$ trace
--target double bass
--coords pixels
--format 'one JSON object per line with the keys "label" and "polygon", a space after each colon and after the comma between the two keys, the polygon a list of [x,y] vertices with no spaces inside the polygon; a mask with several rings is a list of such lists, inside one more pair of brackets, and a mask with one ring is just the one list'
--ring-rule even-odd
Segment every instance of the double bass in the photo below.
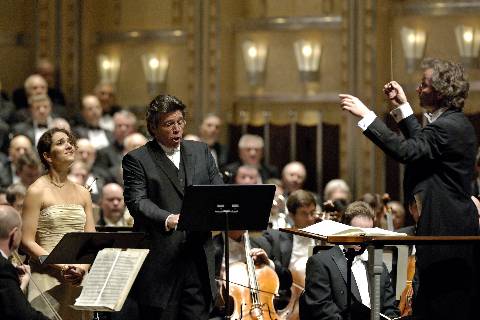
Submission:
{"label": "double bass", "polygon": [[245,243],[245,247],[246,263],[240,262],[235,263],[230,266],[230,290],[229,294],[233,302],[233,312],[229,318],[233,320],[247,319],[260,320],[281,320],[275,310],[273,303],[274,296],[278,294],[279,284],[279,280],[275,270],[266,265],[260,266],[256,266],[250,254],[251,246],[248,231],[245,231],[244,235]]}

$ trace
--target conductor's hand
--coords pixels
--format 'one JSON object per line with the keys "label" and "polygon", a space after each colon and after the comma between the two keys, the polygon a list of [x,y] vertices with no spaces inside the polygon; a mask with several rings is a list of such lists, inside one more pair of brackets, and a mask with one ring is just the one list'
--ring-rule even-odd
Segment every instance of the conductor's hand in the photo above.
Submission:
{"label": "conductor's hand", "polygon": [[395,81],[391,81],[384,85],[383,90],[388,99],[391,101],[392,108],[395,108],[402,104],[407,102],[407,99],[402,87]]}
{"label": "conductor's hand", "polygon": [[341,105],[343,110],[347,110],[348,111],[355,116],[363,118],[369,111],[370,113],[370,109],[364,105],[362,101],[360,101],[357,97],[347,94],[340,94],[339,96],[341,100]]}
{"label": "conductor's hand", "polygon": [[260,265],[260,266],[269,264],[269,259],[266,253],[263,249],[259,248],[252,248],[250,251],[250,255],[251,255],[256,265]]}
{"label": "conductor's hand", "polygon": [[178,223],[180,214],[173,214],[168,216],[166,224],[168,230],[172,230],[176,229],[176,227]]}

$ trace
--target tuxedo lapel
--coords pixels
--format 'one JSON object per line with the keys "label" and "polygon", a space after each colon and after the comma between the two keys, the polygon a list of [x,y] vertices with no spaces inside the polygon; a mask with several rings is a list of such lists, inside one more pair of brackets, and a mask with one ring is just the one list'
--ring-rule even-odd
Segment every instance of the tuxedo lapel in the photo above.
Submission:
{"label": "tuxedo lapel", "polygon": [[186,179],[186,186],[192,185],[193,183],[193,177],[195,173],[195,167],[193,161],[193,154],[186,147],[182,141],[181,146],[180,144],[181,156],[184,162],[185,171]]}
{"label": "tuxedo lapel", "polygon": [[[346,285],[347,283],[347,260],[345,256],[338,246],[335,246],[333,250],[332,251],[332,256],[331,256],[337,266],[344,281]],[[357,300],[361,302],[361,298],[359,290],[352,272],[351,275],[351,290],[352,294]]]}
{"label": "tuxedo lapel", "polygon": [[[164,152],[155,140],[153,140],[149,143],[149,147],[148,149],[150,154],[154,160],[154,162],[165,174],[171,182],[177,191],[183,196],[184,194],[183,190],[179,183],[178,179],[178,175],[177,175],[167,166],[170,165],[171,160],[166,156]],[[175,165],[172,163],[173,167]]]}

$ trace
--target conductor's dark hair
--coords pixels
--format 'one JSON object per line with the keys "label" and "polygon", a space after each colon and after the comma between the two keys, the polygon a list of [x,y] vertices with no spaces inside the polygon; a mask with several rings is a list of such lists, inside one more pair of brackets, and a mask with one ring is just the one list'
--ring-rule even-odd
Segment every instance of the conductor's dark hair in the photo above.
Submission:
{"label": "conductor's dark hair", "polygon": [[162,115],[176,111],[180,111],[185,118],[185,112],[186,106],[177,98],[173,96],[169,95],[157,95],[150,103],[147,109],[146,114],[147,129],[150,135],[154,138],[157,129],[159,125],[159,120]]}
{"label": "conductor's dark hair", "polygon": [[468,96],[469,87],[469,83],[464,74],[464,69],[461,64],[449,61],[438,59],[427,58],[422,61],[422,69],[433,69],[432,78],[432,87],[440,95],[440,106],[445,107],[459,109],[463,109],[465,101]]}

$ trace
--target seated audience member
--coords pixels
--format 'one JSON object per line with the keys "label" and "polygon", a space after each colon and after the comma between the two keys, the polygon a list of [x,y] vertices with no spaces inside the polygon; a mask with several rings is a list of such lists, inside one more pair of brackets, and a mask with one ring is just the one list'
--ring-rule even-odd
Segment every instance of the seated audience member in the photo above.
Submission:
{"label": "seated audience member", "polygon": [[321,218],[328,220],[340,221],[344,211],[351,199],[351,195],[349,186],[344,180],[340,179],[334,179],[329,181],[326,185],[324,189],[324,199],[322,211],[323,217]]}
{"label": "seated audience member", "polygon": [[115,183],[110,183],[103,186],[102,191],[100,202],[100,218],[96,225],[105,226],[115,226],[119,227],[132,226],[133,224],[133,218],[128,214],[126,214],[126,206],[124,202],[123,192],[123,188],[119,185]]}
{"label": "seated audience member", "polygon": [[70,171],[68,175],[68,179],[73,182],[80,185],[85,186],[86,186],[87,179],[89,174],[89,171],[87,166],[84,162],[80,160],[75,160],[77,161],[74,161],[70,168]]}
{"label": "seated audience member", "polygon": [[350,202],[351,196],[350,189],[348,185],[344,180],[340,179],[334,179],[329,181],[326,185],[324,189],[324,201],[333,200],[331,201],[339,199],[348,202],[346,203]]}
{"label": "seated audience member", "polygon": [[113,142],[108,146],[98,150],[95,165],[96,167],[100,167],[104,170],[110,172],[110,176],[115,174],[111,171],[121,163],[123,157],[124,141],[127,136],[135,132],[137,119],[135,115],[129,111],[121,110],[113,115],[113,121],[114,125],[113,134]]}
{"label": "seated audience member", "polygon": [[191,134],[186,134],[183,138],[183,140],[198,141],[200,142],[201,141],[199,137],[197,135]]}
{"label": "seated audience member", "polygon": [[237,184],[258,184],[260,179],[258,170],[256,167],[249,165],[242,165],[237,169],[236,174],[234,178],[234,183]]}
{"label": "seated audience member", "polygon": [[110,179],[109,173],[102,169],[103,168],[95,167],[94,165],[96,157],[96,151],[90,140],[81,138],[77,140],[77,147],[76,151],[75,160],[79,160],[85,163],[88,171],[88,174],[85,182],[85,186],[91,190],[92,199],[94,203],[98,203],[102,187],[106,180]]}
{"label": "seated audience member", "polygon": [[[139,133],[133,133],[129,135],[124,139],[122,157],[129,152],[138,148],[142,146],[148,142],[148,140],[143,134]],[[113,167],[109,169],[110,178],[106,180],[109,182],[114,182],[122,186],[123,186],[123,172],[121,162],[119,162]]]}
{"label": "seated audience member", "polygon": [[124,147],[123,154],[125,154],[136,149],[141,146],[145,145],[148,141],[148,140],[143,134],[139,133],[133,133],[126,137],[124,141]]}
{"label": "seated audience member", "polygon": [[24,185],[26,189],[38,178],[39,178],[42,173],[42,167],[41,163],[36,154],[32,152],[29,152],[22,155],[17,161],[16,169],[16,173],[20,180],[19,182]]}
{"label": "seated audience member", "polygon": [[17,183],[20,179],[16,173],[16,164],[20,156],[28,152],[32,153],[33,152],[31,140],[27,137],[23,135],[17,135],[12,138],[8,151],[8,157],[4,156],[0,158],[0,187],[7,187],[13,183]]}
{"label": "seated audience member", "polygon": [[403,205],[398,201],[391,201],[387,203],[387,208],[391,211],[393,223],[394,230],[397,230],[404,227],[405,225],[405,209]]}
{"label": "seated audience member", "polygon": [[9,122],[15,111],[15,107],[11,101],[9,101],[8,96],[5,91],[2,90],[2,84],[0,79],[0,152],[7,154],[8,150],[9,138],[10,133],[10,129]]}
{"label": "seated audience member", "polygon": [[50,98],[44,94],[36,95],[29,98],[29,118],[24,122],[18,123],[13,126],[13,130],[14,134],[22,134],[28,137],[36,145],[41,135],[48,130],[51,125],[52,119],[52,106]]}
{"label": "seated audience member", "polygon": [[287,196],[294,191],[302,189],[306,178],[306,169],[302,162],[294,161],[289,163],[283,168],[282,173],[282,181],[286,197]]}
{"label": "seated audience member", "polygon": [[217,116],[213,114],[207,114],[204,118],[199,128],[199,135],[200,141],[204,142],[208,145],[216,163],[219,168],[227,164],[228,158],[228,148],[224,145],[219,143],[220,130],[222,125],[221,119]]}
{"label": "seated audience member", "polygon": [[[287,305],[290,299],[292,279],[300,288],[304,286],[305,267],[309,254],[309,250],[313,247],[315,243],[313,239],[295,235],[272,229],[263,232],[262,236],[251,240],[255,245],[265,250],[269,258],[274,262],[275,268],[280,280],[280,286],[279,295],[275,301],[276,309],[282,309]],[[304,228],[315,223],[316,207],[317,203],[312,193],[304,190],[297,190],[290,195],[287,201],[287,205],[291,219],[295,228]]]}
{"label": "seated audience member", "polygon": [[113,131],[114,127],[114,122],[113,118],[114,114],[123,109],[119,105],[115,104],[115,92],[114,88],[111,84],[107,83],[100,83],[95,87],[94,92],[100,103],[102,110],[102,115],[99,124],[102,129],[110,131]]}
{"label": "seated audience member", "polygon": [[[50,97],[53,112],[59,116],[63,117],[67,117],[68,115],[64,104],[60,104],[52,97],[48,95],[47,81],[40,75],[35,74],[30,76],[26,79],[24,84],[26,95],[25,101],[21,101],[22,105],[17,105],[17,111],[13,115],[9,121],[9,123],[16,123],[25,121],[28,119],[29,115],[27,108],[29,105],[29,101],[33,96],[42,95],[47,95]],[[14,94],[14,103],[15,101],[15,92]]]}
{"label": "seated audience member", "polygon": [[225,166],[221,171],[224,172],[233,177],[240,166],[244,164],[256,167],[259,171],[261,179],[259,183],[262,183],[270,178],[279,178],[278,169],[263,162],[263,155],[264,143],[263,138],[257,135],[245,134],[240,139],[238,145],[240,160]]}
{"label": "seated audience member", "polygon": [[[45,82],[41,84],[43,93],[47,94],[55,105],[65,106],[66,104],[65,98],[63,93],[58,89],[54,88],[54,84],[55,68],[53,64],[47,59],[41,59],[37,62],[35,74],[30,77],[38,75]],[[19,88],[14,91],[12,95],[12,99],[15,104],[18,108],[24,108],[27,106],[28,98],[33,88],[40,86],[40,83],[38,79],[31,79],[32,82],[27,84],[26,80],[23,88]]]}
{"label": "seated audience member", "polygon": [[15,183],[17,184],[13,184],[6,189],[6,199],[9,205],[13,207],[21,214],[23,206],[23,202],[26,194],[26,188],[23,184],[19,183]]}
{"label": "seated audience member", "polygon": [[284,196],[284,191],[282,183],[279,179],[272,178],[266,181],[267,184],[274,184],[276,188],[275,190],[274,199],[270,214],[269,221],[269,228],[273,229],[286,228],[291,227],[292,224],[291,219],[288,218],[287,213],[286,204],[286,200]]}
{"label": "seated audience member", "polygon": [[0,318],[5,320],[14,319],[45,320],[49,319],[41,313],[33,309],[27,300],[24,294],[30,279],[30,267],[24,265],[17,267],[13,266],[9,259],[15,250],[17,250],[20,244],[22,235],[22,223],[20,215],[14,208],[4,205],[0,205],[0,307]]}
{"label": "seated audience member", "polygon": [[50,125],[50,128],[55,128],[64,129],[67,131],[71,132],[71,127],[69,123],[66,119],[59,117],[53,119]]}
{"label": "seated audience member", "polygon": [[6,189],[0,187],[0,205],[10,205],[6,198]]}
{"label": "seated audience member", "polygon": [[[8,98],[2,95],[0,97],[0,118],[1,122],[5,124],[9,124],[12,119],[13,116],[15,111],[15,106],[12,102],[8,100]],[[0,84],[1,86],[1,82],[0,80]]]}
{"label": "seated audience member", "polygon": [[113,139],[111,131],[106,130],[100,127],[100,120],[102,116],[102,108],[97,97],[93,95],[87,95],[83,97],[81,105],[81,123],[74,127],[73,130],[77,137],[80,138],[88,139],[97,150],[108,146]]}
{"label": "seated audience member", "polygon": [[[304,320],[329,319],[348,319],[365,320],[370,319],[370,303],[369,285],[366,267],[363,261],[368,261],[367,251],[355,257],[352,267],[352,275],[351,292],[352,296],[351,315],[345,314],[347,309],[347,285],[346,281],[347,261],[343,252],[343,247],[337,245],[327,250],[321,250],[309,258],[307,263],[304,294],[300,297],[300,319]],[[373,227],[374,217],[373,210],[364,202],[358,201],[352,203],[347,207],[343,219],[343,223],[356,227]],[[398,309],[394,306],[395,296],[387,269],[384,264],[381,279],[380,307],[381,313],[393,318],[399,315]],[[359,250],[359,246],[354,249]]]}

